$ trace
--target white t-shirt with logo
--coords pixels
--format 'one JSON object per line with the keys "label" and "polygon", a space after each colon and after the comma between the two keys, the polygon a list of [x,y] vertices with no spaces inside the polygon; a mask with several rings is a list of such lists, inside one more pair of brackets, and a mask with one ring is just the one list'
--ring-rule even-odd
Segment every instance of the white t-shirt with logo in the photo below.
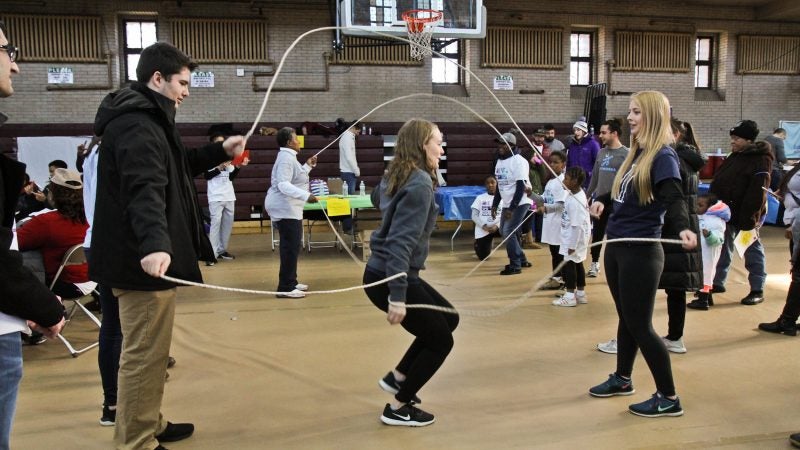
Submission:
{"label": "white t-shirt with logo", "polygon": [[[550,212],[545,212],[543,218],[541,242],[553,245],[561,245],[561,207],[558,211]],[[565,197],[568,193],[563,186],[564,173],[562,173],[556,178],[549,180],[542,195],[546,207],[552,206],[561,203],[563,208]]]}
{"label": "white t-shirt with logo", "polygon": [[491,213],[494,196],[487,193],[485,193],[476,197],[470,208],[478,211],[478,220],[475,224],[474,235],[476,240],[491,234],[483,229],[483,225],[494,225],[499,226],[501,218],[499,212],[493,220]]}
{"label": "white t-shirt with logo", "polygon": [[[529,164],[522,156],[517,154],[505,159],[499,159],[495,168],[495,175],[502,201],[502,208],[508,208],[515,194],[517,181],[521,180],[525,182],[526,186],[530,186],[529,173]],[[518,205],[528,205],[532,204],[532,200],[524,193]]]}
{"label": "white t-shirt with logo", "polygon": [[[589,215],[587,197],[582,189],[577,193],[571,194],[565,191],[566,195],[564,202],[564,208],[561,214],[561,242],[559,252],[567,260],[575,262],[583,262],[586,258],[591,230],[591,224]],[[567,253],[570,248],[576,250],[571,254]]]}

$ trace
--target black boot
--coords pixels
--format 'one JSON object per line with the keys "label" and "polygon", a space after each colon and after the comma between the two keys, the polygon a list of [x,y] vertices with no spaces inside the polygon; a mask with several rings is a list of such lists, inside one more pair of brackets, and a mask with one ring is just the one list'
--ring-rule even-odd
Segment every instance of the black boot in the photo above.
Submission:
{"label": "black boot", "polygon": [[797,336],[797,328],[794,320],[788,319],[781,315],[777,321],[769,323],[760,323],[757,327],[761,330],[774,333],[781,333],[785,334],[789,336]]}
{"label": "black boot", "polygon": [[689,308],[699,310],[708,310],[710,305],[709,299],[710,293],[700,292],[698,294],[698,298],[688,303],[687,306]]}

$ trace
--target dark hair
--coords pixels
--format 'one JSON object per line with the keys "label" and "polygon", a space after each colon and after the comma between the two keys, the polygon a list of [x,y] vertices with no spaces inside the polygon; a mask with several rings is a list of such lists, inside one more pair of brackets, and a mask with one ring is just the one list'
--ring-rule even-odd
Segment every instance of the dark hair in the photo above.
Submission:
{"label": "dark hair", "polygon": [[609,119],[602,123],[602,125],[604,125],[608,126],[610,132],[615,133],[619,135],[622,133],[622,124],[620,120],[616,118],[612,119]]}
{"label": "dark hair", "polygon": [[695,134],[691,125],[689,122],[682,121],[673,117],[670,122],[673,133],[678,133],[680,136],[678,143],[684,143],[691,146],[696,147],[699,151],[700,147],[699,143],[697,140]]}
{"label": "dark hair", "polygon": [[276,133],[277,142],[280,147],[285,147],[291,139],[291,134],[296,134],[294,129],[290,127],[283,127]]}
{"label": "dark hair", "polygon": [[83,199],[83,189],[72,189],[52,183],[49,186],[49,191],[52,195],[53,205],[58,212],[62,215],[76,223],[86,224],[86,222]]}
{"label": "dark hair", "polygon": [[494,179],[496,182],[496,177],[494,175],[491,175],[487,176],[484,180],[484,184],[491,179]]}
{"label": "dark hair", "polygon": [[66,169],[69,167],[68,166],[66,162],[62,160],[54,160],[49,163],[48,162],[48,167],[55,166],[53,167]]}
{"label": "dark hair", "polygon": [[718,200],[718,198],[716,194],[710,192],[706,192],[708,193],[698,195],[697,199],[703,199],[708,201],[709,205],[710,206],[716,204]]}
{"label": "dark hair", "polygon": [[784,128],[780,127],[774,129],[773,134],[787,133],[786,132],[786,130]]}
{"label": "dark hair", "polygon": [[180,73],[185,67],[191,72],[199,66],[196,62],[192,61],[190,57],[174,46],[166,42],[157,42],[144,49],[141,54],[136,70],[137,80],[142,83],[147,83],[152,77],[155,72],[159,72],[168,82],[172,75]]}
{"label": "dark hair", "polygon": [[567,161],[566,160],[566,154],[560,151],[553,151],[550,153],[550,157],[556,156],[557,157],[563,162]]}
{"label": "dark hair", "polygon": [[544,124],[543,127],[544,129],[549,131],[550,130],[555,130],[555,127],[550,123],[546,123],[548,124]]}
{"label": "dark hair", "polygon": [[585,180],[586,175],[585,171],[580,166],[574,166],[567,169],[565,173],[565,177],[568,176],[572,179],[576,181],[578,185],[582,185]]}

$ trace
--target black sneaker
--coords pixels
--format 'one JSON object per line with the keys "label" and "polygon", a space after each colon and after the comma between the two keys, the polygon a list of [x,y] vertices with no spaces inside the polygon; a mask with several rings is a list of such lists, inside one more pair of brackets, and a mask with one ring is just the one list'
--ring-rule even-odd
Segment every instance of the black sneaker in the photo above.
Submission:
{"label": "black sneaker", "polygon": [[235,256],[226,251],[216,256],[219,259],[227,260],[231,260],[235,259]]}
{"label": "black sneaker", "polygon": [[762,303],[764,300],[763,292],[759,291],[752,291],[744,298],[740,300],[743,305],[754,305]]}
{"label": "black sneaker", "polygon": [[711,293],[724,293],[726,292],[726,288],[723,286],[717,285],[713,285],[711,291]]}
{"label": "black sneaker", "polygon": [[414,407],[412,403],[407,404],[394,411],[387,402],[380,420],[387,425],[406,426],[420,427],[432,424],[435,420],[434,416],[418,408]]}
{"label": "black sneaker", "polygon": [[791,444],[795,447],[796,447],[800,448],[800,433],[795,433],[791,435],[790,435],[789,439]]}
{"label": "black sneaker", "polygon": [[179,423],[175,424],[168,422],[164,431],[156,436],[156,439],[160,442],[176,442],[190,437],[194,431],[194,425],[190,423]]}
{"label": "black sneaker", "polygon": [[176,359],[174,357],[170,356],[168,358],[167,367],[168,369],[173,367],[176,363]]}
{"label": "black sneaker", "polygon": [[509,267],[507,267],[500,271],[500,275],[510,275],[521,274],[521,269],[517,268],[516,269]]}
{"label": "black sneaker", "polygon": [[34,331],[29,335],[24,333],[20,333],[23,341],[29,345],[38,345],[43,343],[47,340],[45,336],[41,333]]}
{"label": "black sneaker", "polygon": [[[392,371],[389,371],[386,376],[379,380],[379,385],[383,390],[392,394],[397,394],[402,386],[402,382],[398,382],[394,376]],[[420,398],[415,395],[412,400],[415,404],[422,403]]]}
{"label": "black sneaker", "polygon": [[206,266],[213,266],[217,263],[214,261],[206,261]]}
{"label": "black sneaker", "polygon": [[521,263],[521,267],[526,268],[528,268],[532,267],[532,263],[531,263],[528,261],[524,261]]}
{"label": "black sneaker", "polygon": [[672,416],[672,417],[683,416],[684,412],[680,404],[679,397],[674,400],[670,400],[664,397],[657,391],[650,399],[640,403],[630,405],[629,410],[632,414],[644,417],[655,418],[655,417]]}
{"label": "black sneaker", "polygon": [[590,396],[598,397],[625,396],[634,394],[635,390],[632,384],[631,380],[625,380],[615,373],[611,373],[607,381],[589,389]]}
{"label": "black sneaker", "polygon": [[100,426],[114,426],[115,424],[116,409],[112,410],[106,405],[104,404],[101,418],[99,422]]}

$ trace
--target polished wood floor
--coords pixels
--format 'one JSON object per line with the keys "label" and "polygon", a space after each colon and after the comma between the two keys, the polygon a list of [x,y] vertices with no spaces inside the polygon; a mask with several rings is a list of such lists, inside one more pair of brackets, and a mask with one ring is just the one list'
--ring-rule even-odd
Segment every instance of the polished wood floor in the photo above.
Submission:
{"label": "polished wood floor", "polygon": [[[518,308],[502,316],[487,318],[464,316],[455,334],[455,348],[437,375],[420,392],[423,408],[437,415],[437,423],[422,429],[383,426],[378,417],[390,396],[379,389],[376,381],[395,364],[412,338],[399,327],[391,327],[361,291],[288,300],[194,288],[180,289],[171,355],[178,359],[167,383],[162,412],[171,421],[193,421],[198,429],[192,439],[167,445],[172,449],[374,449],[627,448],[670,449],[674,448],[789,449],[788,433],[800,431],[800,337],[766,334],[755,329],[759,322],[775,320],[782,309],[788,284],[788,250],[780,228],[765,229],[769,274],[764,305],[743,306],[738,303],[748,290],[741,260],[736,260],[726,294],[715,296],[716,305],[710,312],[688,311],[685,338],[688,354],[672,355],[673,372],[686,414],[680,418],[645,419],[628,414],[626,405],[646,399],[656,390],[644,361],[638,357],[633,379],[637,392],[633,397],[591,399],[586,388],[605,380],[615,367],[615,357],[598,352],[594,345],[615,336],[616,314],[602,276],[588,281],[589,304],[573,308],[551,307],[552,291],[540,291]],[[102,401],[96,349],[73,360],[58,341],[24,349],[25,370],[12,439],[14,449],[110,449],[113,429],[98,426]],[[458,280],[477,263],[471,248],[471,231],[461,232],[451,253],[448,228],[435,231],[425,278],[461,309],[497,308],[516,299],[550,268],[547,249],[525,251],[535,266],[519,276],[501,277],[496,274],[507,262],[503,252],[496,255],[467,280]],[[270,250],[269,234],[234,234],[230,249],[238,259],[202,269],[208,283],[252,289],[275,289],[279,256]],[[346,255],[333,249],[317,249],[301,256],[299,274],[314,290],[335,289],[361,284],[362,269]],[[94,333],[81,318],[67,332],[79,342],[91,339]],[[657,300],[654,322],[658,332],[666,333],[666,311],[663,293]]]}

